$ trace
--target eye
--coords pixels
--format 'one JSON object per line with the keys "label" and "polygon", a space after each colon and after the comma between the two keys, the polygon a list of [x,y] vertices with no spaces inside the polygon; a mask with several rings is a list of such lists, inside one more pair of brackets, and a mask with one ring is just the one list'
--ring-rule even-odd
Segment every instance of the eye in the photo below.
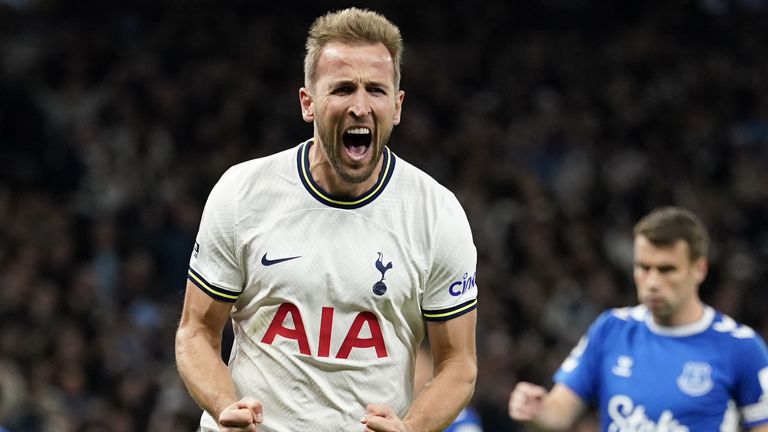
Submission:
{"label": "eye", "polygon": [[674,271],[676,267],[672,266],[660,266],[657,270],[661,273],[670,273]]}
{"label": "eye", "polygon": [[366,90],[370,93],[378,94],[382,94],[383,95],[387,93],[385,89],[380,87],[370,87]]}
{"label": "eye", "polygon": [[645,264],[639,263],[635,263],[635,268],[641,270],[645,272],[649,271],[650,267],[650,266]]}
{"label": "eye", "polygon": [[341,94],[341,95],[353,93],[354,89],[352,86],[342,86],[335,88],[332,92],[332,94]]}

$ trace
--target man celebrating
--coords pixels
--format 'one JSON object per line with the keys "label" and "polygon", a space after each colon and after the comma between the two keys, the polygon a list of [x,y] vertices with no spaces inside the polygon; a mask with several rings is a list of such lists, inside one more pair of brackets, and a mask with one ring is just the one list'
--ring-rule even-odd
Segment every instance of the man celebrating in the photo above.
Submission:
{"label": "man celebrating", "polygon": [[[305,86],[298,91],[303,119],[315,125],[313,138],[291,149],[234,166],[224,174],[211,193],[205,207],[191,260],[184,306],[176,340],[176,355],[179,371],[194,399],[206,410],[201,421],[202,431],[298,431],[302,430],[435,431],[445,428],[468,402],[473,392],[476,374],[475,333],[477,288],[475,282],[476,253],[466,216],[454,195],[421,171],[399,158],[386,146],[394,126],[399,124],[404,93],[399,87],[402,41],[398,28],[377,13],[353,8],[319,17],[310,28],[304,65]],[[416,350],[428,333],[436,374],[414,400],[412,388]],[[227,366],[220,360],[221,332],[231,317],[236,340]]]}

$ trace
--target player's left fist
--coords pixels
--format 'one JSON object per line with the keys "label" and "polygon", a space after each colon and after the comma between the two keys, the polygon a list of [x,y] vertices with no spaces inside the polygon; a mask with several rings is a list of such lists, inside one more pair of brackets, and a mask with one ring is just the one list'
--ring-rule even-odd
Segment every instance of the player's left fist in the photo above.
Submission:
{"label": "player's left fist", "polygon": [[366,409],[366,413],[360,421],[364,426],[363,432],[410,432],[410,430],[404,422],[398,416],[390,406],[379,404],[369,404]]}
{"label": "player's left fist", "polygon": [[220,432],[258,432],[257,426],[263,422],[263,410],[262,403],[258,400],[247,395],[240,400],[226,407],[219,416]]}

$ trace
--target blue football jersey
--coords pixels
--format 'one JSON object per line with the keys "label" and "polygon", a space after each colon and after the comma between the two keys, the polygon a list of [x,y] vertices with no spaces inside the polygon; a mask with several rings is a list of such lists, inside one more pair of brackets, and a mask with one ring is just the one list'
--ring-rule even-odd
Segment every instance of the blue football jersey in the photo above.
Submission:
{"label": "blue football jersey", "polygon": [[622,432],[635,431],[691,432],[698,431],[737,431],[741,422],[747,428],[768,422],[768,350],[764,341],[750,328],[706,306],[704,315],[699,321],[685,326],[665,327],[655,325],[646,306],[608,310],[599,316],[556,373],[554,380],[570,388],[588,404],[596,405],[599,409],[602,431]]}

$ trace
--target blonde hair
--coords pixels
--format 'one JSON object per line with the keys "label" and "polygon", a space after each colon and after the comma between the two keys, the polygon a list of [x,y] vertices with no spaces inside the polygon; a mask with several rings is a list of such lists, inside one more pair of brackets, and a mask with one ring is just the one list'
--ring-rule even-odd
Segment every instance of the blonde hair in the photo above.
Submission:
{"label": "blonde hair", "polygon": [[305,86],[311,89],[314,85],[316,80],[317,66],[321,52],[325,45],[333,41],[339,41],[348,43],[367,44],[383,43],[391,55],[394,68],[394,83],[395,89],[399,89],[403,44],[400,29],[382,15],[372,11],[355,7],[328,13],[316,19],[309,29],[306,45],[306,53],[304,61],[304,74]]}

